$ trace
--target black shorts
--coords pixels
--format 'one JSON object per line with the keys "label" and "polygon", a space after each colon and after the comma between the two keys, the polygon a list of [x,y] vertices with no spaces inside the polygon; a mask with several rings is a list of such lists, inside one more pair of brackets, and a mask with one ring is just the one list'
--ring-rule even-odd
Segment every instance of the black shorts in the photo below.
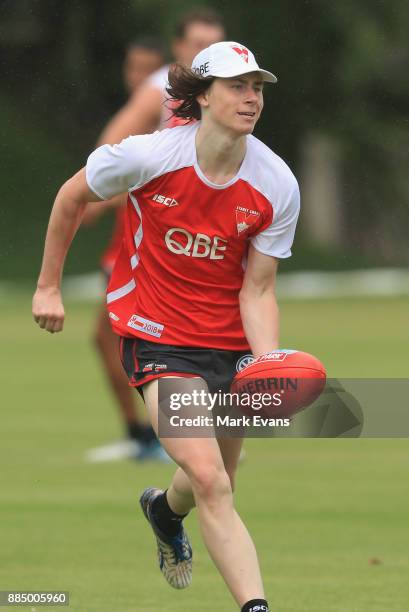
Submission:
{"label": "black shorts", "polygon": [[130,338],[120,337],[120,355],[123,366],[128,376],[131,386],[139,387],[152,380],[164,376],[174,375],[199,376],[205,380],[212,394],[218,391],[229,392],[233,376],[248,363],[251,356],[250,351],[234,351],[215,349],[188,347],[162,344],[146,341],[139,338]]}

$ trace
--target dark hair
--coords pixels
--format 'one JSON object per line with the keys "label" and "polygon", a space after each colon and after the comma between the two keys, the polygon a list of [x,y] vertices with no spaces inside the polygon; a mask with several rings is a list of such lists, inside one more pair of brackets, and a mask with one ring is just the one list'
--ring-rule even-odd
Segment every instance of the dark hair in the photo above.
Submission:
{"label": "dark hair", "polygon": [[134,49],[141,49],[157,53],[164,57],[166,56],[166,52],[165,47],[161,40],[152,36],[142,36],[129,42],[126,48],[126,53]]}
{"label": "dark hair", "polygon": [[208,89],[214,81],[213,77],[204,78],[198,75],[190,69],[180,64],[174,64],[169,71],[168,79],[169,85],[166,89],[171,102],[169,106],[172,114],[177,117],[189,120],[200,120],[201,116],[201,108],[196,98]]}
{"label": "dark hair", "polygon": [[203,23],[214,26],[218,26],[224,29],[225,27],[221,15],[211,8],[203,7],[197,7],[183,14],[180,18],[175,27],[175,37],[181,39],[186,35],[186,31],[189,26],[194,23]]}

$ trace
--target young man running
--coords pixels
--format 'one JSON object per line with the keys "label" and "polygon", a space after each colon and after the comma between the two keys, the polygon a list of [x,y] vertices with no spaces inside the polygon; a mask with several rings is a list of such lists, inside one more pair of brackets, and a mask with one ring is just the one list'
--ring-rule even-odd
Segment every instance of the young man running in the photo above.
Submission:
{"label": "young man running", "polygon": [[[263,108],[263,82],[276,82],[274,75],[259,67],[251,51],[235,42],[216,43],[195,56],[191,71],[179,66],[169,76],[171,98],[180,101],[175,113],[179,117],[201,119],[197,123],[124,140],[120,145],[99,147],[89,158],[86,166],[63,186],[56,198],[47,235],[43,265],[32,304],[36,322],[49,332],[61,331],[65,317],[59,288],[63,262],[86,201],[110,198],[127,189],[129,196],[124,243],[108,288],[107,299],[112,326],[121,337],[121,356],[133,386],[141,386],[154,429],[158,432],[158,377],[178,376],[181,387],[193,376],[200,378],[203,388],[221,387],[234,376],[237,360],[251,351],[255,359],[279,347],[279,316],[274,290],[278,259],[290,256],[299,209],[298,183],[285,163],[251,134]],[[149,487],[141,497],[142,508],[157,538],[161,571],[173,588],[185,588],[191,581],[192,551],[181,521],[196,506],[203,538],[211,557],[242,612],[268,611],[255,545],[233,505],[234,480],[242,439],[188,438],[161,438],[162,445],[179,466],[166,492]]]}

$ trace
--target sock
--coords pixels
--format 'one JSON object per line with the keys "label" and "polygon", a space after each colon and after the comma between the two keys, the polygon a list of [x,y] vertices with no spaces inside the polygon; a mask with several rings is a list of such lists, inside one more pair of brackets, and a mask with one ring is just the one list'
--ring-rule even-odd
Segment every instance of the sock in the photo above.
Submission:
{"label": "sock", "polygon": [[127,433],[129,438],[139,441],[145,444],[148,444],[157,438],[153,429],[150,425],[142,425],[137,422],[127,422]]}
{"label": "sock", "polygon": [[157,497],[152,503],[151,511],[156,523],[162,532],[169,536],[172,537],[179,533],[182,520],[188,515],[178,515],[172,511],[168,503],[165,490],[165,492]]}
{"label": "sock", "polygon": [[132,439],[138,440],[142,437],[143,430],[142,426],[137,422],[127,422],[126,426],[127,432],[128,437]]}
{"label": "sock", "polygon": [[268,602],[264,599],[252,599],[245,603],[241,609],[241,612],[269,612]]}

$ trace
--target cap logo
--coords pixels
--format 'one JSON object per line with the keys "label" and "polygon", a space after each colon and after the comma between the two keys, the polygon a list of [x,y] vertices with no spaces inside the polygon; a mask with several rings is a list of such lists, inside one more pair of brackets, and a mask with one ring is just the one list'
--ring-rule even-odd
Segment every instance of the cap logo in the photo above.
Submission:
{"label": "cap logo", "polygon": [[249,53],[248,49],[244,47],[235,46],[231,48],[239,55],[240,55],[243,60],[247,63],[248,63],[248,53]]}

